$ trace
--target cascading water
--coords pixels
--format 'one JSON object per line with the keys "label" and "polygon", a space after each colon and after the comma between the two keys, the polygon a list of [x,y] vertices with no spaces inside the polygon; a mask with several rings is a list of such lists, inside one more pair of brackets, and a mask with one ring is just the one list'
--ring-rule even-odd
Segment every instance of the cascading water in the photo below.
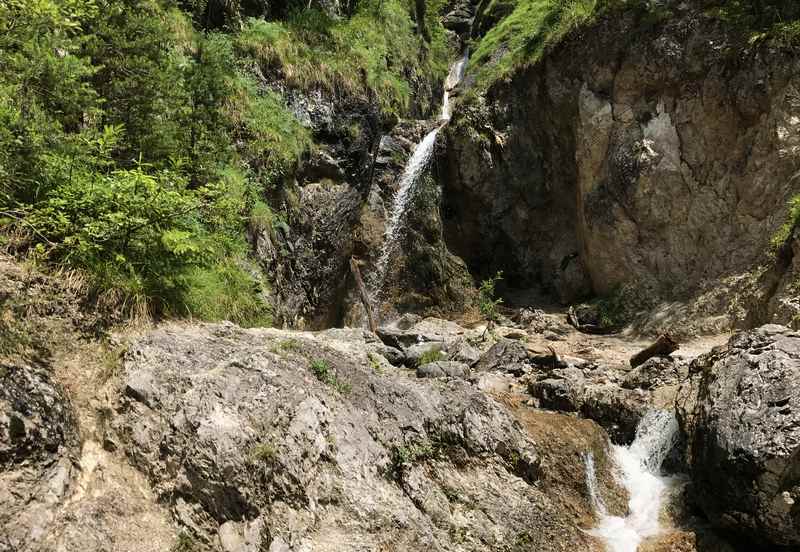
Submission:
{"label": "cascading water", "polygon": [[395,250],[405,217],[406,212],[416,184],[431,158],[438,133],[445,124],[450,120],[452,107],[449,96],[450,91],[460,82],[463,77],[469,55],[465,53],[461,59],[452,65],[445,83],[442,104],[442,110],[439,124],[424,137],[422,141],[418,143],[402,174],[398,190],[394,197],[389,217],[386,225],[382,247],[371,281],[373,295],[378,295],[383,285],[389,261]]}
{"label": "cascading water", "polygon": [[589,532],[605,541],[608,552],[636,552],[640,543],[645,539],[663,531],[659,521],[664,495],[675,480],[658,475],[661,465],[678,439],[678,424],[673,412],[654,410],[645,415],[639,423],[634,441],[629,447],[613,446],[613,456],[621,472],[621,481],[629,494],[629,514],[625,518],[608,515],[605,505],[598,494],[593,458],[590,452],[586,457],[586,480],[589,493],[600,519],[598,526]]}

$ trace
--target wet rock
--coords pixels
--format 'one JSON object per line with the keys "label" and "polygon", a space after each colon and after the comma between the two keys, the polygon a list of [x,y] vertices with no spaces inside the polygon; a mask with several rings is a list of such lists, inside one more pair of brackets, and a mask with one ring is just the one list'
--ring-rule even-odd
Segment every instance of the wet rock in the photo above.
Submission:
{"label": "wet rock", "polygon": [[693,497],[715,526],[745,535],[757,542],[768,541],[776,545],[800,546],[800,384],[800,334],[782,326],[768,325],[755,330],[734,335],[727,345],[697,359],[691,365],[692,377],[682,386],[678,401],[679,420],[688,440],[687,456],[693,483]]}
{"label": "wet rock", "polygon": [[419,366],[416,371],[417,377],[424,378],[450,377],[466,379],[469,374],[469,365],[460,362],[448,361],[436,361]]}
{"label": "wet rock", "polygon": [[630,443],[635,436],[636,427],[640,419],[652,406],[651,394],[640,390],[623,389],[614,381],[615,377],[612,373],[602,370],[594,372],[580,369],[574,366],[568,366],[545,373],[541,373],[528,383],[528,391],[537,400],[540,407],[565,412],[575,412],[596,422],[606,429],[614,442],[622,444]]}

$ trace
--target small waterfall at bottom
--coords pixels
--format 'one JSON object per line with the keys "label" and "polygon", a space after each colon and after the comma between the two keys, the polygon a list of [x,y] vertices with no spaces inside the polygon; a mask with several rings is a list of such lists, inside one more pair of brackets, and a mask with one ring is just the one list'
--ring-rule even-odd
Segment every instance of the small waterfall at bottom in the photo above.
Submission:
{"label": "small waterfall at bottom", "polygon": [[629,494],[629,512],[627,517],[610,516],[607,512],[606,507],[598,493],[594,462],[591,452],[586,457],[586,482],[593,505],[600,518],[599,525],[589,532],[602,539],[609,552],[636,552],[642,541],[661,532],[660,516],[664,496],[673,483],[673,479],[659,475],[661,465],[678,440],[678,423],[672,411],[655,410],[646,414],[639,423],[634,441],[629,447],[613,446],[613,457],[621,473],[621,481]]}

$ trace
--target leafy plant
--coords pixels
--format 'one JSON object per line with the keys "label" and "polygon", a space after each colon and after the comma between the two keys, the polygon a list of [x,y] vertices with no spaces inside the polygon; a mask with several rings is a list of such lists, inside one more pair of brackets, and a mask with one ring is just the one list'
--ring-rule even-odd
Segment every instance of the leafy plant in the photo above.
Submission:
{"label": "leafy plant", "polygon": [[503,276],[502,271],[498,271],[494,276],[482,281],[479,290],[479,306],[482,316],[490,323],[496,322],[498,318],[498,306],[503,302],[502,298],[496,298],[496,285],[498,281],[502,280]]}

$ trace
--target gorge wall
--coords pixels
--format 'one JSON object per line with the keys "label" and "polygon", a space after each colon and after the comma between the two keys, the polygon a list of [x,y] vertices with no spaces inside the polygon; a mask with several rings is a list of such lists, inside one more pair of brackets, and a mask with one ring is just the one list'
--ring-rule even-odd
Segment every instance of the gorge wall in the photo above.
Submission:
{"label": "gorge wall", "polygon": [[[537,63],[492,86],[483,97],[472,95],[458,111],[447,135],[444,176],[445,232],[449,246],[476,272],[486,274],[501,268],[517,287],[539,286],[564,303],[593,294],[607,295],[622,285],[633,283],[652,298],[683,299],[703,293],[727,277],[740,277],[762,264],[769,265],[770,240],[786,219],[789,199],[800,191],[796,175],[800,138],[800,104],[797,57],[794,50],[748,42],[740,31],[706,16],[699,3],[667,3],[670,10],[657,15],[632,10],[603,17],[591,28],[576,32]],[[784,307],[767,309],[785,322],[799,311]],[[703,308],[727,312],[733,302],[730,298]]]}

